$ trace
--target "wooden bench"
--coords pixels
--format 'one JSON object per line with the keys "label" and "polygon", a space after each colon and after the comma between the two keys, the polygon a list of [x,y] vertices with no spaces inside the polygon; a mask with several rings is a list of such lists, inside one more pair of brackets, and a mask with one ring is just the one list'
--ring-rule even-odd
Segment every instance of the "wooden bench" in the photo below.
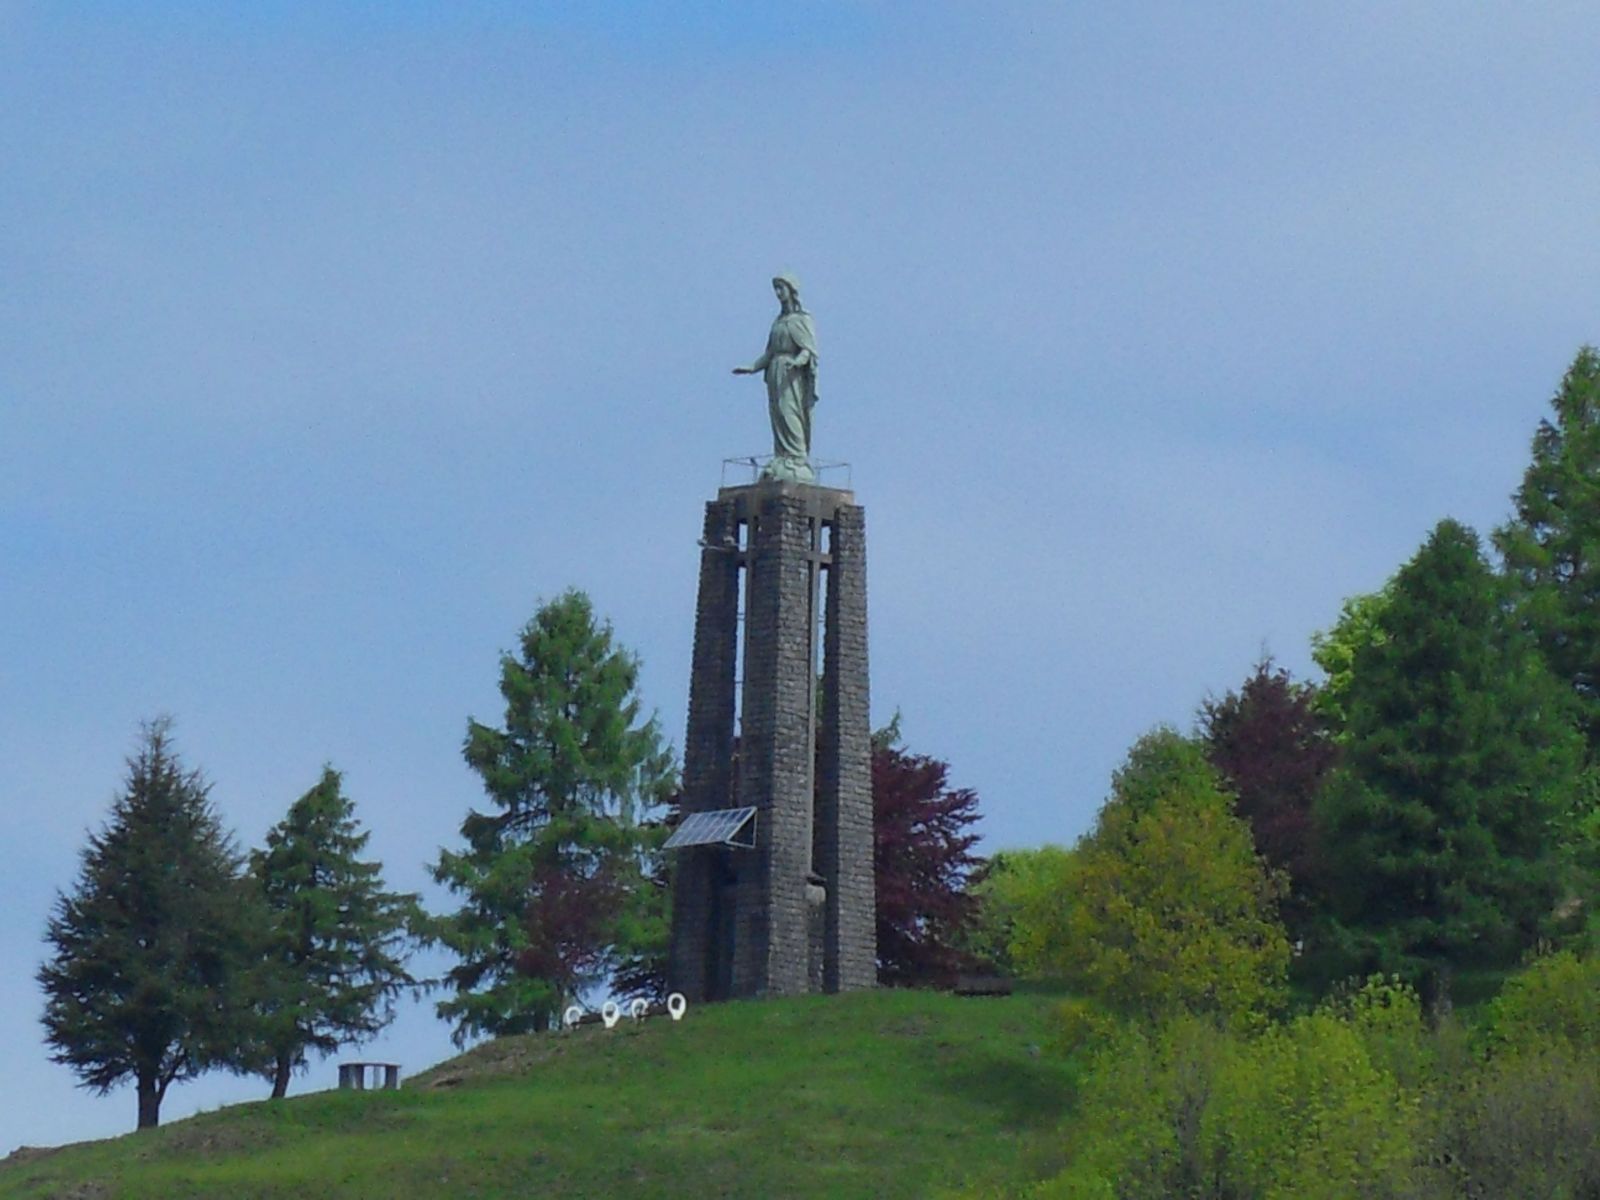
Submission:
{"label": "wooden bench", "polygon": [[959,976],[952,992],[960,996],[1010,996],[1012,992],[1012,981],[1004,976],[964,974]]}

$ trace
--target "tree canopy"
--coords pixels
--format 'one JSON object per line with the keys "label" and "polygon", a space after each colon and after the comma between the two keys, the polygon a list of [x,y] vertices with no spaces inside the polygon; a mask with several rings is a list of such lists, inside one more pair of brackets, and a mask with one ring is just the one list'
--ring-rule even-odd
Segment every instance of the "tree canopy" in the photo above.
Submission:
{"label": "tree canopy", "polygon": [[361,858],[369,837],[356,820],[353,803],[343,794],[341,773],[327,766],[317,784],[293,804],[284,819],[268,833],[265,848],[251,854],[251,870],[270,916],[263,936],[264,976],[258,1007],[265,1073],[273,1080],[273,1097],[284,1096],[292,1070],[304,1067],[308,1049],[326,1055],[343,1045],[372,1037],[392,1019],[396,992],[412,981],[404,966],[407,926],[419,913],[414,895],[384,891],[381,865]]}
{"label": "tree canopy", "polygon": [[43,1021],[54,1061],[69,1065],[83,1085],[103,1094],[130,1077],[136,1084],[140,1129],[156,1126],[168,1087],[218,1065],[238,1066],[251,996],[242,982],[249,964],[250,931],[238,856],[208,800],[209,786],[199,772],[184,767],[172,746],[168,719],[147,723],[105,827],[89,836],[74,892],[58,896],[45,933],[53,952],[37,973],[46,998]]}
{"label": "tree canopy", "polygon": [[1113,1010],[1154,1015],[1183,1011],[1212,1013],[1227,1020],[1247,1020],[1282,1001],[1290,949],[1275,910],[1283,882],[1257,858],[1249,827],[1231,812],[1232,804],[1199,745],[1163,727],[1135,743],[1091,832],[1078,843],[1043,923],[1026,906],[1016,922],[1019,954]]}
{"label": "tree canopy", "polygon": [[1456,961],[1513,961],[1535,940],[1551,913],[1559,877],[1553,859],[1552,821],[1575,783],[1580,747],[1565,697],[1526,633],[1508,617],[1503,586],[1485,562],[1475,533],[1446,519],[1395,578],[1379,618],[1381,633],[1356,649],[1348,684],[1343,769],[1325,792],[1318,817],[1329,852],[1333,938],[1347,952],[1346,968],[1394,970],[1426,980]]}
{"label": "tree canopy", "polygon": [[1514,583],[1523,621],[1534,634],[1553,672],[1572,689],[1579,701],[1591,758],[1600,748],[1600,557],[1595,548],[1600,545],[1600,353],[1587,345],[1580,350],[1552,400],[1554,419],[1541,421],[1532,443],[1532,460],[1514,497],[1516,516],[1495,532],[1494,542]]}
{"label": "tree canopy", "polygon": [[541,1031],[581,987],[604,977],[639,948],[622,943],[628,931],[660,938],[666,923],[641,916],[639,908],[664,907],[664,896],[645,881],[652,835],[641,822],[674,791],[674,771],[653,719],[641,720],[636,657],[614,645],[610,624],[597,623],[588,596],[571,590],[542,607],[522,631],[518,653],[501,656],[500,691],[506,703],[503,728],[470,720],[463,753],[497,811],[470,811],[460,828],[466,849],[441,852],[432,875],[464,899],[457,912],[428,921],[428,934],[461,957],[443,980],[456,994],[438,1005],[439,1014],[454,1021],[457,1042],[475,1035]]}
{"label": "tree canopy", "polygon": [[1257,852],[1273,868],[1287,873],[1290,892],[1284,898],[1283,913],[1292,933],[1301,934],[1309,922],[1320,869],[1313,814],[1315,802],[1339,755],[1330,721],[1318,704],[1318,688],[1293,681],[1288,672],[1264,658],[1240,688],[1202,704],[1199,725],[1208,759],[1235,798],[1235,812],[1249,823]]}
{"label": "tree canopy", "polygon": [[949,764],[933,758],[908,753],[891,743],[893,736],[875,737],[872,761],[878,978],[886,984],[944,984],[971,961],[962,947],[975,904],[966,887],[981,860],[971,852],[978,836],[970,829],[977,819],[978,796],[972,789],[951,789],[948,784]]}

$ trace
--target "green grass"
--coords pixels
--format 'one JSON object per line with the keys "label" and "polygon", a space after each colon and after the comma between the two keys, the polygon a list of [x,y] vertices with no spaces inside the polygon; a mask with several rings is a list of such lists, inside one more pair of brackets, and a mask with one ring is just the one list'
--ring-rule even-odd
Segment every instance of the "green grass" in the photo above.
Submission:
{"label": "green grass", "polygon": [[140,1134],[0,1163],[0,1198],[363,1197],[367,1198],[544,1196],[928,1197],[955,1187],[988,1192],[1043,1177],[1059,1168],[1057,1132],[1069,1099],[1067,1068],[1041,1051],[1050,996],[966,999],[926,992],[880,992],[694,1007],[683,1020],[493,1041],[419,1076],[399,1092],[327,1093],[240,1105]]}

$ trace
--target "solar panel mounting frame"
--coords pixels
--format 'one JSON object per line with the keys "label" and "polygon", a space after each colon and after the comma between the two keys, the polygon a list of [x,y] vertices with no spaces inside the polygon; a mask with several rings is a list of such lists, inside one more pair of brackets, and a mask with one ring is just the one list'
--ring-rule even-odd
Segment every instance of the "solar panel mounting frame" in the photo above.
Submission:
{"label": "solar panel mounting frame", "polygon": [[686,815],[664,845],[663,849],[679,849],[691,846],[718,845],[740,849],[754,849],[757,809],[753,806],[699,812]]}

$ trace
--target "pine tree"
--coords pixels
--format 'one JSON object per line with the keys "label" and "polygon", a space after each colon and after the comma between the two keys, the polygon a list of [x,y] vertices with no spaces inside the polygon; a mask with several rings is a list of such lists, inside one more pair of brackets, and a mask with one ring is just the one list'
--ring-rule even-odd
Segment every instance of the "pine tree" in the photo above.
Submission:
{"label": "pine tree", "polygon": [[380,864],[360,859],[370,835],[359,827],[352,802],[343,795],[341,774],[328,766],[317,784],[291,806],[285,818],[267,834],[265,848],[251,854],[251,871],[270,915],[262,949],[267,963],[259,1001],[261,1024],[258,1035],[265,1057],[264,1072],[273,1082],[273,1098],[285,1095],[292,1071],[305,1066],[308,1049],[327,1056],[341,1045],[369,1039],[393,1019],[395,994],[413,981],[404,969],[405,928],[417,915],[416,896],[384,891]]}
{"label": "pine tree", "polygon": [[1581,348],[1552,401],[1555,419],[1541,421],[1532,444],[1532,461],[1515,496],[1517,516],[1495,532],[1494,541],[1515,584],[1522,617],[1536,637],[1555,675],[1573,689],[1580,702],[1591,761],[1600,757],[1600,552],[1600,407],[1600,353],[1588,346]]}
{"label": "pine tree", "polygon": [[1404,972],[1424,983],[1440,1001],[1454,964],[1512,962],[1538,935],[1555,901],[1552,821],[1576,778],[1581,742],[1569,719],[1567,700],[1526,634],[1510,618],[1501,581],[1490,571],[1473,531],[1446,519],[1393,581],[1381,619],[1383,637],[1368,640],[1356,652],[1346,693],[1347,719],[1343,768],[1326,791],[1317,815],[1329,856],[1332,932],[1350,967]]}
{"label": "pine tree", "polygon": [[1257,851],[1270,867],[1287,873],[1290,889],[1282,904],[1283,917],[1292,935],[1302,934],[1311,917],[1320,870],[1319,853],[1314,834],[1313,813],[1315,802],[1337,759],[1338,749],[1314,686],[1296,683],[1287,672],[1264,658],[1239,690],[1202,704],[1199,726],[1208,759],[1235,798],[1235,812],[1249,823]]}
{"label": "pine tree", "polygon": [[156,1126],[167,1088],[215,1066],[237,1066],[248,1019],[246,928],[251,911],[239,871],[239,859],[208,801],[209,786],[197,771],[186,770],[171,747],[169,720],[148,723],[105,827],[89,836],[74,893],[58,896],[45,935],[54,952],[37,973],[47,999],[43,1020],[53,1060],[72,1067],[84,1085],[102,1094],[129,1078],[136,1082],[139,1129]]}
{"label": "pine tree", "polygon": [[962,948],[975,905],[966,887],[982,860],[970,852],[979,838],[969,829],[977,819],[978,796],[970,789],[950,789],[947,762],[905,752],[888,741],[898,732],[898,715],[894,726],[873,739],[872,778],[874,817],[878,975],[880,983],[899,985],[946,984],[972,961]]}
{"label": "pine tree", "polygon": [[454,1039],[543,1030],[581,988],[638,959],[641,949],[627,940],[641,929],[658,936],[665,919],[645,920],[639,910],[666,906],[663,894],[647,883],[653,832],[642,822],[672,795],[675,774],[653,719],[640,721],[637,659],[615,645],[609,624],[597,625],[588,596],[572,590],[541,608],[521,634],[519,655],[502,656],[500,689],[506,705],[503,729],[470,720],[464,754],[498,812],[470,812],[460,828],[467,849],[441,853],[432,875],[465,899],[459,911],[427,922],[430,935],[462,959],[443,979],[456,995],[438,1005],[439,1015],[455,1021]]}

